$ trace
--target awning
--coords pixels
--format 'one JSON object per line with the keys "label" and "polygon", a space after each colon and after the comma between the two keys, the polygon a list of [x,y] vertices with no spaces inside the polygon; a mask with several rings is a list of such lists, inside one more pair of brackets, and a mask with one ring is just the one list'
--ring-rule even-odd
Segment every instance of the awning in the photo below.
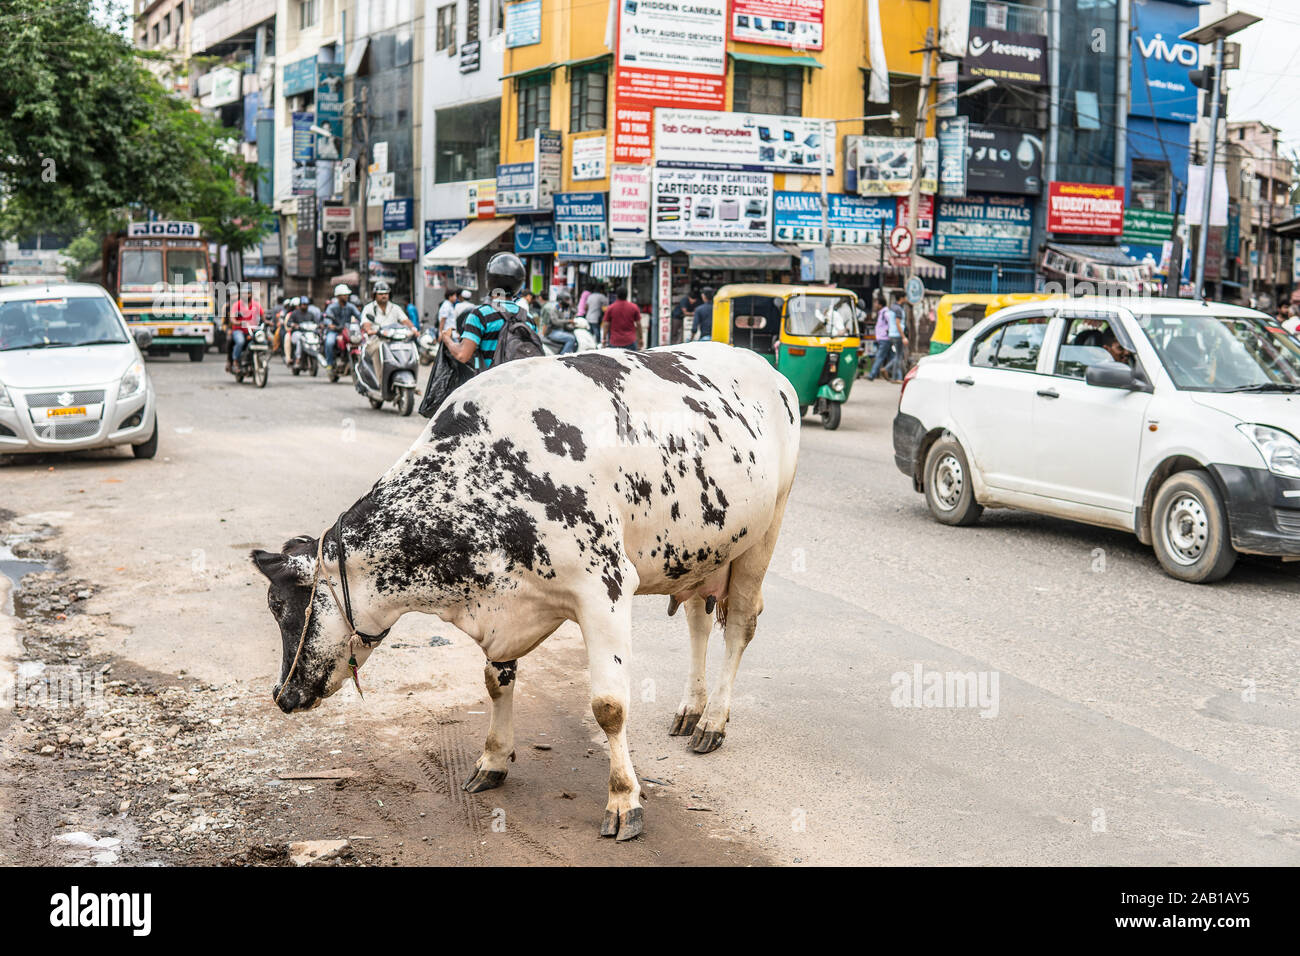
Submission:
{"label": "awning", "polygon": [[425,267],[446,266],[467,267],[471,257],[484,249],[513,227],[516,222],[513,218],[475,219],[456,234],[425,254],[422,261]]}
{"label": "awning", "polygon": [[516,71],[502,75],[501,79],[518,79],[526,76],[535,75],[546,73],[551,73],[563,64],[552,63],[539,67],[532,67]]}
{"label": "awning", "polygon": [[359,70],[368,48],[369,37],[364,37],[355,41],[346,62],[344,75],[349,78],[354,77]]}
{"label": "awning", "polygon": [[625,278],[630,276],[633,265],[640,263],[648,263],[654,261],[648,257],[640,259],[612,259],[595,261],[590,264],[589,272],[593,277],[602,278]]}
{"label": "awning", "polygon": [[334,276],[330,277],[329,284],[332,288],[340,284],[345,284],[352,288],[355,293],[360,284],[360,278],[357,270],[350,270]]}
{"label": "awning", "polygon": [[1271,231],[1280,236],[1300,238],[1300,217],[1296,217],[1277,224],[1273,226]]}
{"label": "awning", "polygon": [[742,61],[768,65],[785,66],[797,66],[807,68],[821,69],[823,65],[814,57],[801,55],[789,56],[735,52],[729,52],[728,56],[734,61]]}
{"label": "awning", "polygon": [[791,265],[791,253],[771,243],[759,242],[682,241],[659,241],[658,245],[666,254],[683,253],[688,254],[690,267],[694,269],[789,269]]}
{"label": "awning", "polygon": [[[837,245],[830,248],[830,271],[848,274],[870,275],[879,273],[882,268],[881,244],[868,245]],[[917,274],[925,278],[942,279],[946,278],[946,267],[918,254],[915,259]],[[804,249],[814,248],[812,244],[798,245],[788,245],[782,244],[782,248],[789,250],[792,255],[798,257]],[[890,261],[890,255],[886,250],[883,269],[887,271],[896,270]]]}

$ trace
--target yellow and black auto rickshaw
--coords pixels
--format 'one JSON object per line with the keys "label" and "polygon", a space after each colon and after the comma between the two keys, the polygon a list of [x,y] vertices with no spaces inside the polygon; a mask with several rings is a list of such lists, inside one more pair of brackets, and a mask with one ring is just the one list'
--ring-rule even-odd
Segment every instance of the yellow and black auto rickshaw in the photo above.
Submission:
{"label": "yellow and black auto rickshaw", "polygon": [[1012,293],[1002,294],[970,293],[966,294],[949,294],[941,297],[936,308],[935,328],[931,337],[930,350],[931,354],[942,352],[966,331],[983,318],[1011,305],[1026,302],[1061,297],[1042,293]]}
{"label": "yellow and black auto rickshaw", "polygon": [[857,296],[851,291],[830,286],[806,286],[771,284],[739,284],[720,287],[713,299],[712,339],[760,353],[787,377],[797,392],[801,416],[811,408],[819,415],[825,428],[832,430],[840,425],[842,403],[848,398],[857,370],[859,339],[856,316]]}

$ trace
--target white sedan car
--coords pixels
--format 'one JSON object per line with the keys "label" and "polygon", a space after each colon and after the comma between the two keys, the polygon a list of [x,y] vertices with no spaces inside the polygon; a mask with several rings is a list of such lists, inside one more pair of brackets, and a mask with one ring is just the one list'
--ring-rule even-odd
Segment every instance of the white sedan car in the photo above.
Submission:
{"label": "white sedan car", "polygon": [[1241,307],[1173,299],[1083,298],[1026,303],[1005,309],[979,322],[943,353],[923,358],[905,379],[893,433],[896,463],[925,497],[933,517],[949,525],[975,523],[985,507],[1012,507],[1135,532],[1171,576],[1190,582],[1210,582],[1227,575],[1240,552],[1300,559],[1300,345],[1267,315]]}
{"label": "white sedan car", "polygon": [[158,441],[155,394],[139,347],[112,299],[102,288],[90,284],[38,285],[0,288],[0,455],[81,450],[129,444],[136,458],[153,458]]}

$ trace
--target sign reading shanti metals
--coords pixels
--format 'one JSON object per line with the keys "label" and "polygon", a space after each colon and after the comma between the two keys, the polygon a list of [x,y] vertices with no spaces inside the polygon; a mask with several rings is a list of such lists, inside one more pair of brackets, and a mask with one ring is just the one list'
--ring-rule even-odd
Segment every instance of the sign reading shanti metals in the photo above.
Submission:
{"label": "sign reading shanti metals", "polygon": [[718,240],[766,242],[770,240],[773,214],[773,178],[771,173],[655,167],[653,174],[653,194],[652,238],[656,240]]}
{"label": "sign reading shanti metals", "polygon": [[1121,186],[1062,182],[1052,181],[1049,186],[1047,231],[1053,233],[1103,235],[1121,235],[1123,231],[1125,188]]}
{"label": "sign reading shanti metals", "polygon": [[823,147],[823,121],[812,118],[711,111],[692,111],[660,108],[655,110],[655,163],[659,166],[740,170],[772,172],[819,173],[825,153],[829,174],[834,174],[833,142],[829,151]]}
{"label": "sign reading shanti metals", "polygon": [[619,29],[616,86],[616,97],[619,102],[637,102],[652,106],[677,104],[681,106],[720,110],[724,106],[727,29],[727,0],[625,0],[619,4]]}
{"label": "sign reading shanti metals", "polygon": [[1034,213],[1031,198],[1022,196],[990,196],[955,199],[940,198],[937,202],[933,250],[935,254],[962,258],[1027,259],[1031,252]]}
{"label": "sign reading shanti metals", "polygon": [[788,47],[805,50],[820,50],[823,46],[823,29],[825,0],[733,0],[731,30],[733,40],[739,41]]}

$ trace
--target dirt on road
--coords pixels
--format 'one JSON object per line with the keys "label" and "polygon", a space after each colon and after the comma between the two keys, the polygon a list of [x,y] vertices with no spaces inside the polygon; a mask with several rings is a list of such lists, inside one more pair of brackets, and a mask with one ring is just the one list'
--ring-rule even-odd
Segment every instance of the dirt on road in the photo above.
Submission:
{"label": "dirt on road", "polygon": [[[11,559],[0,571],[28,571],[13,595],[13,614],[0,614],[0,657],[8,657],[6,699],[0,710],[0,865],[290,865],[290,844],[302,841],[348,841],[325,865],[759,864],[769,861],[759,846],[704,793],[677,786],[674,771],[688,758],[682,739],[663,737],[634,751],[644,790],[648,832],[639,840],[617,845],[598,836],[609,768],[603,736],[587,710],[585,661],[577,633],[561,634],[525,661],[517,698],[517,760],[504,787],[472,796],[462,791],[486,732],[487,697],[480,684],[481,654],[467,637],[429,617],[398,629],[362,674],[363,701],[351,685],[309,715],[284,716],[272,705],[268,681],[155,670],[111,649],[131,646],[132,626],[118,621],[115,610],[154,594],[148,615],[165,615],[170,581],[149,589],[127,568],[87,567],[67,556],[72,513],[0,514],[0,537]],[[199,587],[189,602],[221,602],[220,589]],[[0,573],[0,610],[11,582]],[[253,605],[262,599],[238,588]]]}

